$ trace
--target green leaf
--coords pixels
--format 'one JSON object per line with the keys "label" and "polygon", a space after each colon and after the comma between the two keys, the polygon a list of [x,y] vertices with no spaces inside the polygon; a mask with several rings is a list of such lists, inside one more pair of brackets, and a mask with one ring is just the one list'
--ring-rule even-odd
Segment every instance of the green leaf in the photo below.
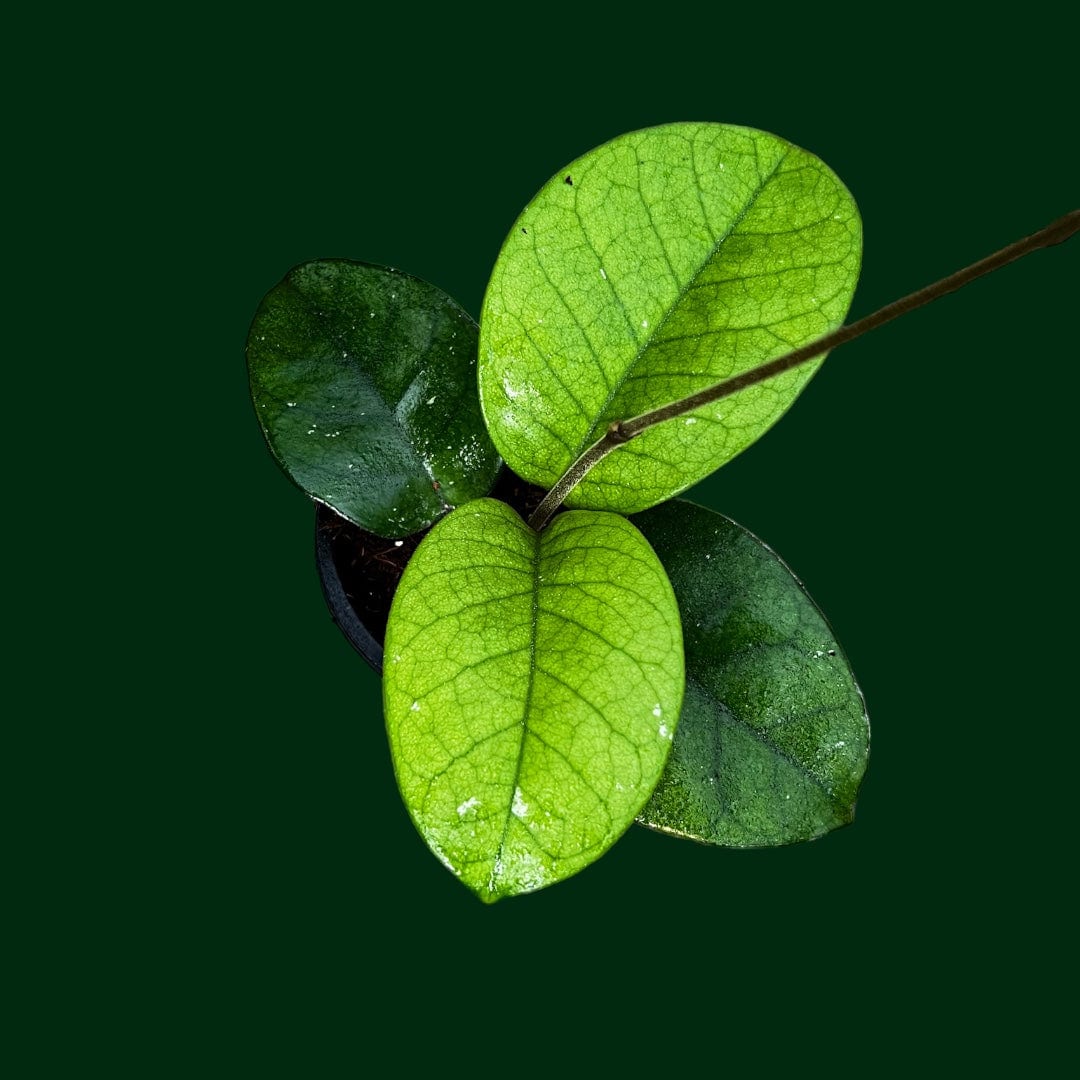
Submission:
{"label": "green leaf", "polygon": [[682,612],[686,653],[686,698],[668,768],[639,820],[653,828],[728,847],[748,847],[783,844],[815,838],[852,820],[857,791],[867,763],[869,730],[863,698],[848,664],[825,619],[788,567],[759,539],[722,515],[680,500],[634,517],[668,572]]}
{"label": "green leaf", "polygon": [[450,298],[429,283],[391,269],[343,260],[322,260],[297,266],[263,299],[250,330],[247,348],[252,397],[270,448],[285,472],[312,496],[360,526],[385,537],[401,537],[424,528],[454,506],[489,492],[501,462],[484,428],[476,393],[477,324]]}
{"label": "green leaf", "polygon": [[[861,261],[861,225],[854,201],[838,179],[817,157],[765,132],[719,124],[686,122],[630,133],[593,150],[556,175],[523,211],[500,252],[483,304],[480,339],[480,389],[485,421],[499,451],[519,476],[549,488],[581,452],[601,437],[610,422],[639,415],[758,365],[840,326],[850,305]],[[610,455],[590,472],[567,504],[630,513],[648,508],[685,489],[739,453],[764,433],[791,404],[821,362],[817,360],[684,417],[658,425]]]}
{"label": "green leaf", "polygon": [[663,568],[641,535],[628,521],[615,515],[582,511],[563,514],[537,535],[504,503],[484,498],[450,515],[425,538],[408,564],[393,601],[384,649],[384,701],[389,739],[400,790],[415,824],[436,855],[485,902],[533,890],[570,876],[603,854],[631,823],[651,793],[669,753],[683,692],[683,656],[678,608]]}

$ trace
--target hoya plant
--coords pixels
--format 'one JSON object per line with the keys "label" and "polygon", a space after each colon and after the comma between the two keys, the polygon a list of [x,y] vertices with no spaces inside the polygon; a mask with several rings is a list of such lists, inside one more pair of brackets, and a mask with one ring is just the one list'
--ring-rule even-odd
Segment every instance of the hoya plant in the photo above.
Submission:
{"label": "hoya plant", "polygon": [[[839,643],[797,578],[764,542],[719,513],[675,497],[760,439],[793,403],[829,349],[1038,247],[1063,240],[1076,230],[1078,213],[854,324],[843,326],[860,270],[861,224],[855,201],[836,175],[815,156],[765,131],[712,123],[682,123],[625,134],[583,156],[553,176],[515,221],[494,265],[478,324],[437,287],[393,269],[338,259],[299,265],[263,298],[247,346],[252,395],[271,452],[288,475],[314,499],[399,551],[411,551],[390,607],[382,655],[385,720],[395,774],[407,811],[434,854],[485,902],[535,890],[575,874],[602,855],[633,822],[707,844],[735,847],[779,845],[815,838],[851,821],[869,750],[865,703]],[[526,515],[491,491],[524,490],[528,484],[543,494]]]}

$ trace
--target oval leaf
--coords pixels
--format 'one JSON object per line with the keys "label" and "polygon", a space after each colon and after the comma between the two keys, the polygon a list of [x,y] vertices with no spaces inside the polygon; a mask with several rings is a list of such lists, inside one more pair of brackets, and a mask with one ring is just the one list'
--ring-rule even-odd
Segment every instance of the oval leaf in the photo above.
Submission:
{"label": "oval leaf", "polygon": [[[625,135],[588,153],[553,178],[522,213],[500,252],[483,304],[480,340],[480,391],[487,428],[508,464],[525,479],[549,488],[581,452],[601,437],[610,422],[646,412],[761,364],[840,326],[850,305],[861,261],[861,227],[855,203],[836,175],[812,155],[764,131],[716,124],[691,123],[664,126]],[[759,438],[787,410],[820,363],[820,359],[688,415],[652,428],[596,465],[567,501],[569,505],[631,513],[655,505],[701,479]]]}
{"label": "oval leaf", "polygon": [[449,516],[422,542],[407,567],[393,602],[384,649],[384,702],[389,738],[400,790],[415,824],[436,855],[485,902],[536,889],[572,875],[605,852],[639,813],[664,768],[684,690],[681,627],[675,599],[663,568],[641,535],[627,520],[607,513],[572,512],[561,515],[541,534],[534,533],[506,504],[484,498]]}
{"label": "oval leaf", "polygon": [[668,572],[683,615],[686,652],[686,695],[678,732],[667,769],[639,820],[653,828],[730,848],[777,845],[815,838],[852,820],[857,791],[867,763],[869,734],[865,703],[848,664],[825,619],[788,567],[759,539],[721,514],[679,500],[634,517]]}
{"label": "oval leaf", "polygon": [[288,475],[312,496],[364,528],[386,537],[404,536],[424,528],[455,505],[488,493],[501,463],[483,425],[476,396],[477,325],[453,300],[429,283],[391,269],[341,260],[322,260],[295,267],[262,301],[249,334],[247,349],[252,396],[271,451]]}

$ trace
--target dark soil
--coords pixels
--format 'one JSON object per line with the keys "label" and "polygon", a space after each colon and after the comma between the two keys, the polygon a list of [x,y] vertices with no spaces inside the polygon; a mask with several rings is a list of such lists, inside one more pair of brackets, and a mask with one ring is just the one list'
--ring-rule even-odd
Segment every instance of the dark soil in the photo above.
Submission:
{"label": "dark soil", "polygon": [[[377,668],[381,665],[381,649],[392,599],[405,566],[428,529],[396,541],[379,537],[340,517],[327,507],[319,505],[317,515],[318,549],[323,586],[335,620],[355,647]],[[507,503],[526,519],[536,507],[544,495],[544,489],[526,483],[505,467],[490,495]],[[334,573],[353,613],[378,645],[374,650],[353,638],[347,612],[334,611],[334,592],[326,577]]]}

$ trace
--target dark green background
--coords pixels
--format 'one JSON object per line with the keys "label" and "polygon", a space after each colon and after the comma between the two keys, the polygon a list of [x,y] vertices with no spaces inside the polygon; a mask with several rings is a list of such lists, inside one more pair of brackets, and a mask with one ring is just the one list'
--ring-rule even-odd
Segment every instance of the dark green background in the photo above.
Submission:
{"label": "dark green background", "polygon": [[329,622],[312,564],[313,510],[271,462],[248,401],[242,343],[259,298],[299,261],[335,255],[394,265],[443,287],[475,315],[501,241],[526,200],[565,162],[625,130],[687,118],[742,123],[775,132],[823,157],[850,187],[864,215],[865,253],[856,316],[1038,228],[1078,203],[1074,77],[1068,30],[1025,6],[1027,25],[956,30],[913,14],[881,40],[852,18],[819,10],[801,22],[763,11],[748,19],[659,7],[655,22],[578,27],[578,9],[564,6],[469,23],[300,9],[287,24],[263,13],[236,31],[191,14],[140,29],[136,48],[117,47],[122,25],[88,21],[44,67],[54,93],[19,110],[36,301],[33,335],[46,400],[65,389],[64,438],[42,446],[31,501],[55,508],[63,525],[47,557],[68,569],[26,615],[46,696],[47,746],[26,829],[49,960],[28,979],[93,1051],[131,1062],[202,1062],[252,1076],[269,1060],[295,1064],[294,1075],[358,1075],[378,1045],[406,1066],[453,1061],[473,1070],[560,1072],[572,1060],[681,1064],[687,1041],[703,1041],[716,1068],[875,1068],[875,1055],[899,1065],[1038,1062],[1055,1048],[1055,973],[1069,930],[1062,880],[1074,860],[1076,726],[1072,551],[1077,277],[1080,243],[1042,253],[836,353],[779,427],[699,489],[696,497],[755,531],[789,561],[829,617],[870,703],[873,755],[853,825],[810,845],[764,852],[719,852],[634,828],[603,861],[553,890],[484,908],[427,853],[398,800],[381,723],[379,682]]}

